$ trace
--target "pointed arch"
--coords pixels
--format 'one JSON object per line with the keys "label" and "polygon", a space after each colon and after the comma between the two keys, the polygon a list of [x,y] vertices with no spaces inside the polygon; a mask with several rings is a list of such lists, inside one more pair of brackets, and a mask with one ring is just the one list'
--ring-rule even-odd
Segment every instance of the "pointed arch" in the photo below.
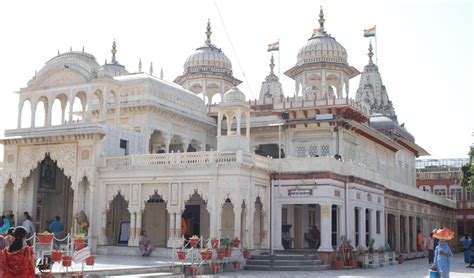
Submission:
{"label": "pointed arch", "polygon": [[31,99],[25,99],[22,104],[21,108],[21,112],[20,127],[23,128],[31,128],[32,126],[31,127],[32,118],[34,114],[32,112],[32,104],[30,100]]}

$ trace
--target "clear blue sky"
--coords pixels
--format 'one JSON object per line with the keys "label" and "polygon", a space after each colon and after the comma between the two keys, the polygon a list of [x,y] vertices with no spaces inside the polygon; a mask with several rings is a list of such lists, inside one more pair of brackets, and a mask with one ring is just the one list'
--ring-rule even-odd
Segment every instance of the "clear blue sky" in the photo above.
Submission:
{"label": "clear blue sky", "polygon": [[[97,1],[0,1],[0,21],[2,41],[0,45],[0,87],[3,97],[0,106],[0,131],[16,127],[18,96],[12,93],[26,86],[27,81],[60,49],[63,53],[71,47],[79,51],[84,45],[86,51],[96,56],[99,63],[109,58],[112,40],[116,38],[118,46],[117,59],[132,72],[137,70],[138,60],[142,58],[145,70],[149,68],[149,62],[153,61],[156,75],[160,67],[164,68],[165,79],[171,81],[183,71],[182,66],[187,56],[204,43],[206,22],[210,17],[213,28],[212,41],[226,53],[233,63],[234,75],[244,81],[243,70],[249,83],[240,86],[249,98],[257,98],[262,80],[268,73],[269,55],[266,51],[266,45],[280,39],[281,45],[280,60],[282,73],[295,64],[298,50],[309,38],[313,29],[318,27],[317,19],[320,4],[325,9],[326,28],[348,51],[349,63],[361,71],[368,60],[367,55],[368,39],[362,37],[362,30],[377,24],[378,61],[383,80],[400,121],[416,137],[416,141],[436,158],[466,157],[470,145],[473,141],[472,134],[474,128],[473,57],[473,5],[471,1],[450,0],[440,1],[278,1],[263,0],[216,1],[243,69],[241,69],[227,37],[213,1]],[[286,95],[293,95],[293,81],[282,75],[281,80]],[[350,96],[355,97],[359,76],[350,81]]]}

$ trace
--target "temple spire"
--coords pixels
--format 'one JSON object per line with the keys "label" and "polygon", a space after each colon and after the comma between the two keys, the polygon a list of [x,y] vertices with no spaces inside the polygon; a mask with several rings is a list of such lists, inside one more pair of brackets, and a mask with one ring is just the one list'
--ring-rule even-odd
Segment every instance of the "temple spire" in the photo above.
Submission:
{"label": "temple spire", "polygon": [[373,62],[372,58],[374,54],[373,55],[373,50],[371,42],[369,44],[369,49],[368,47],[369,53],[368,51],[369,60],[369,64],[373,64]]}
{"label": "temple spire", "polygon": [[142,61],[140,57],[138,67],[138,72],[142,72]]}
{"label": "temple spire", "polygon": [[325,24],[324,14],[322,6],[320,6],[319,21],[318,19],[320,26],[320,31],[323,32],[324,30],[324,22]]}
{"label": "temple spire", "polygon": [[153,62],[151,62],[150,65],[150,71],[149,69],[150,75],[153,75]]}
{"label": "temple spire", "polygon": [[114,39],[111,52],[112,52],[112,57],[111,62],[112,64],[116,64],[117,63],[116,58],[116,52],[117,52],[116,48],[116,44],[115,39]]}
{"label": "temple spire", "polygon": [[211,28],[210,19],[208,19],[207,28],[206,27],[207,31],[205,33],[207,38],[205,42],[206,44],[206,45],[210,46],[211,44],[211,40],[210,38],[212,33]]}
{"label": "temple spire", "polygon": [[162,81],[164,76],[163,72],[163,68],[161,68],[160,73],[160,78]]}
{"label": "temple spire", "polygon": [[273,53],[272,53],[270,61],[270,65],[269,65],[271,70],[270,73],[273,74],[274,74],[274,70],[273,70],[275,66],[274,62],[274,58]]}

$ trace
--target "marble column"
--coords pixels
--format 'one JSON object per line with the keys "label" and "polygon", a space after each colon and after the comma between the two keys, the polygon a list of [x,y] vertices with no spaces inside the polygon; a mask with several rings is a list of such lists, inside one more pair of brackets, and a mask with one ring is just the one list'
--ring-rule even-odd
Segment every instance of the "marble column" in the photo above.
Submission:
{"label": "marble column", "polygon": [[332,243],[331,240],[332,228],[331,213],[332,213],[330,204],[325,204],[321,205],[321,244],[318,250],[319,251],[323,251],[328,252],[333,251]]}
{"label": "marble column", "polygon": [[137,246],[139,242],[139,238],[141,234],[142,224],[142,219],[143,209],[142,211],[141,209],[136,212],[136,221],[135,238],[135,239]]}
{"label": "marble column", "polygon": [[401,252],[401,235],[400,230],[401,232],[400,224],[401,226],[400,216],[399,214],[395,214],[394,216],[395,224],[394,230],[395,230],[394,234],[395,238],[395,246],[393,247],[397,252]]}
{"label": "marble column", "polygon": [[37,103],[33,102],[31,104],[31,118],[30,127],[33,128],[35,127],[35,119],[36,109]]}
{"label": "marble column", "polygon": [[359,227],[359,243],[361,247],[367,248],[366,235],[366,213],[365,208],[359,208],[358,213],[359,211],[359,220],[360,218]]}
{"label": "marble column", "polygon": [[130,237],[128,242],[128,246],[136,246],[135,243],[135,239],[136,233],[135,235],[136,229],[136,215],[135,211],[131,211],[133,212],[130,212]]}
{"label": "marble column", "polygon": [[408,254],[410,251],[410,245],[409,236],[410,232],[409,225],[409,218],[408,216],[404,216],[405,221],[405,225],[404,230],[406,236],[405,245],[405,250]]}
{"label": "marble column", "polygon": [[168,209],[169,216],[168,231],[168,236],[167,247],[170,248],[176,247],[178,242],[181,237],[181,217],[182,211],[179,209]]}
{"label": "marble column", "polygon": [[241,216],[242,210],[241,205],[240,207],[238,203],[234,206],[234,237],[236,237],[240,239],[241,224]]}
{"label": "marble column", "polygon": [[191,141],[191,139],[184,137],[182,137],[181,140],[182,140],[183,148],[183,152],[185,152],[186,153],[188,149],[189,145],[189,144]]}

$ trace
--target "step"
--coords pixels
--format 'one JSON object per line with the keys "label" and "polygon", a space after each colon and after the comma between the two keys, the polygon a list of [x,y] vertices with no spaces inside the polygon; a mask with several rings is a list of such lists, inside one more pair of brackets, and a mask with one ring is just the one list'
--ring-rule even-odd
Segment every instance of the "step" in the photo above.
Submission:
{"label": "step", "polygon": [[252,260],[247,260],[246,264],[249,265],[266,265],[270,266],[272,265],[291,266],[307,266],[322,265],[324,261],[320,260],[280,260],[276,261],[268,260],[256,260],[250,259]]}
{"label": "step", "polygon": [[313,260],[318,259],[318,257],[314,255],[252,255],[250,259],[250,260],[254,259],[259,260],[272,260],[276,261],[285,260],[298,260],[300,261],[305,260],[303,261],[309,260]]}
{"label": "step", "polygon": [[100,277],[115,278],[139,278],[144,277],[149,278],[153,277],[160,278],[183,278],[185,277],[184,274],[180,273],[165,273],[162,272],[158,273],[151,273],[143,274],[125,275],[105,276],[88,275],[87,277],[96,278]]}
{"label": "step", "polygon": [[330,266],[326,265],[306,266],[277,266],[257,265],[247,265],[243,268],[246,270],[267,271],[317,271],[328,270]]}

